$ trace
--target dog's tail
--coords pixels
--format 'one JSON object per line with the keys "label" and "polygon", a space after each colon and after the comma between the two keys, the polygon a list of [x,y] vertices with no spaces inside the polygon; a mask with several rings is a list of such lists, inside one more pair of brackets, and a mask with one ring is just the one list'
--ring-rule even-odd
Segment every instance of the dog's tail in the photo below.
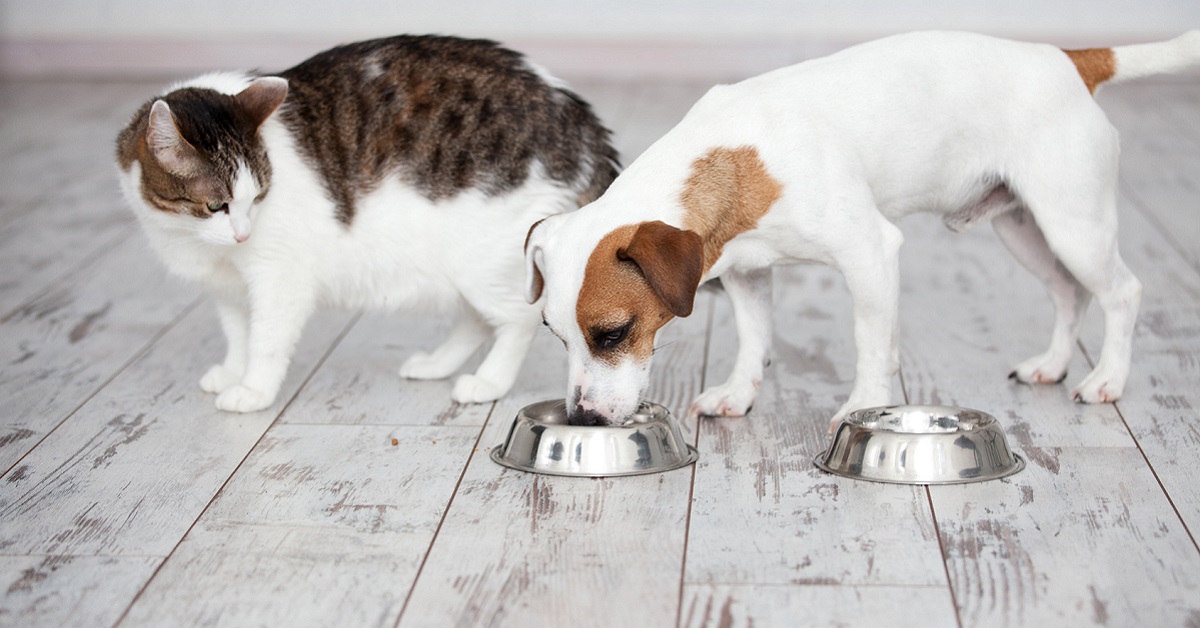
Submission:
{"label": "dog's tail", "polygon": [[1176,38],[1163,42],[1112,47],[1064,51],[1072,60],[1089,91],[1094,93],[1101,84],[1118,82],[1141,77],[1180,72],[1200,65],[1200,30],[1192,30]]}

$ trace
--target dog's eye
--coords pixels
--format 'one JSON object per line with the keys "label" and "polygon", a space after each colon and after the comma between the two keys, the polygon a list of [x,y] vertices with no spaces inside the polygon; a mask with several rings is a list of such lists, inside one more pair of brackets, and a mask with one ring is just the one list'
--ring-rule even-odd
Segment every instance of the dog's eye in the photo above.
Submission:
{"label": "dog's eye", "polygon": [[211,214],[215,214],[223,212],[228,212],[228,203],[219,201],[212,201],[207,204],[207,208]]}
{"label": "dog's eye", "polygon": [[595,345],[601,349],[611,349],[615,348],[625,340],[632,325],[633,320],[618,328],[598,331],[594,333],[593,338]]}

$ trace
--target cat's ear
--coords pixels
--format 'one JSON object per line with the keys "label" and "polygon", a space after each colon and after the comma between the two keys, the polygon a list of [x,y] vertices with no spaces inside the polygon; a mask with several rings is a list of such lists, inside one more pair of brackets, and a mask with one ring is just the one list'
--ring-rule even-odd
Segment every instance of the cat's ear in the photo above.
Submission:
{"label": "cat's ear", "polygon": [[285,79],[277,77],[263,77],[255,80],[245,89],[234,97],[235,101],[248,115],[256,128],[262,124],[283,102],[288,92],[288,84]]}
{"label": "cat's ear", "polygon": [[170,173],[180,176],[187,176],[194,170],[199,158],[196,149],[183,138],[179,131],[169,107],[165,101],[159,99],[151,106],[146,136],[147,145],[161,166]]}

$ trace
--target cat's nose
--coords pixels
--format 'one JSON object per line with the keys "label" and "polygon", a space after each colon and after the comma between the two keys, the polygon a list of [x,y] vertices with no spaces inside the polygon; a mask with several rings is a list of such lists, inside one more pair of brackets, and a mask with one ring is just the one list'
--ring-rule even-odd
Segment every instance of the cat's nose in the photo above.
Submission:
{"label": "cat's nose", "polygon": [[248,240],[250,236],[249,234],[235,234],[235,239],[237,243],[242,243]]}

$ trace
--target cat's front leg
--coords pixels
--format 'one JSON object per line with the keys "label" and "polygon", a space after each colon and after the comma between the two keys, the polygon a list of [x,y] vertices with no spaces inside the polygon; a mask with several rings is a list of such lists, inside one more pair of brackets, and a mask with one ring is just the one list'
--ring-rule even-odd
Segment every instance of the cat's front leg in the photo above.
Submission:
{"label": "cat's front leg", "polygon": [[505,323],[496,328],[496,341],[475,374],[462,374],[456,381],[452,393],[452,399],[459,403],[476,403],[492,401],[501,397],[511,388],[519,372],[522,363],[529,350],[537,328],[537,319],[532,319],[533,322],[524,321]]}
{"label": "cat's front leg", "polygon": [[200,380],[200,386],[204,391],[219,394],[241,382],[246,369],[247,352],[248,314],[244,299],[237,299],[230,297],[217,297],[216,307],[219,320],[226,339],[227,346],[225,358],[221,364],[213,365]]}
{"label": "cat's front leg", "polygon": [[470,306],[464,305],[455,324],[446,340],[438,347],[431,352],[418,352],[408,358],[400,367],[399,374],[402,378],[426,380],[446,378],[459,368],[490,336],[491,329]]}
{"label": "cat's front leg", "polygon": [[252,412],[269,407],[274,401],[284,377],[304,325],[316,307],[313,289],[304,285],[293,276],[286,277],[257,277],[251,285],[248,336],[246,340],[246,369],[240,383],[225,390],[216,398],[216,406],[221,410],[237,412]]}

